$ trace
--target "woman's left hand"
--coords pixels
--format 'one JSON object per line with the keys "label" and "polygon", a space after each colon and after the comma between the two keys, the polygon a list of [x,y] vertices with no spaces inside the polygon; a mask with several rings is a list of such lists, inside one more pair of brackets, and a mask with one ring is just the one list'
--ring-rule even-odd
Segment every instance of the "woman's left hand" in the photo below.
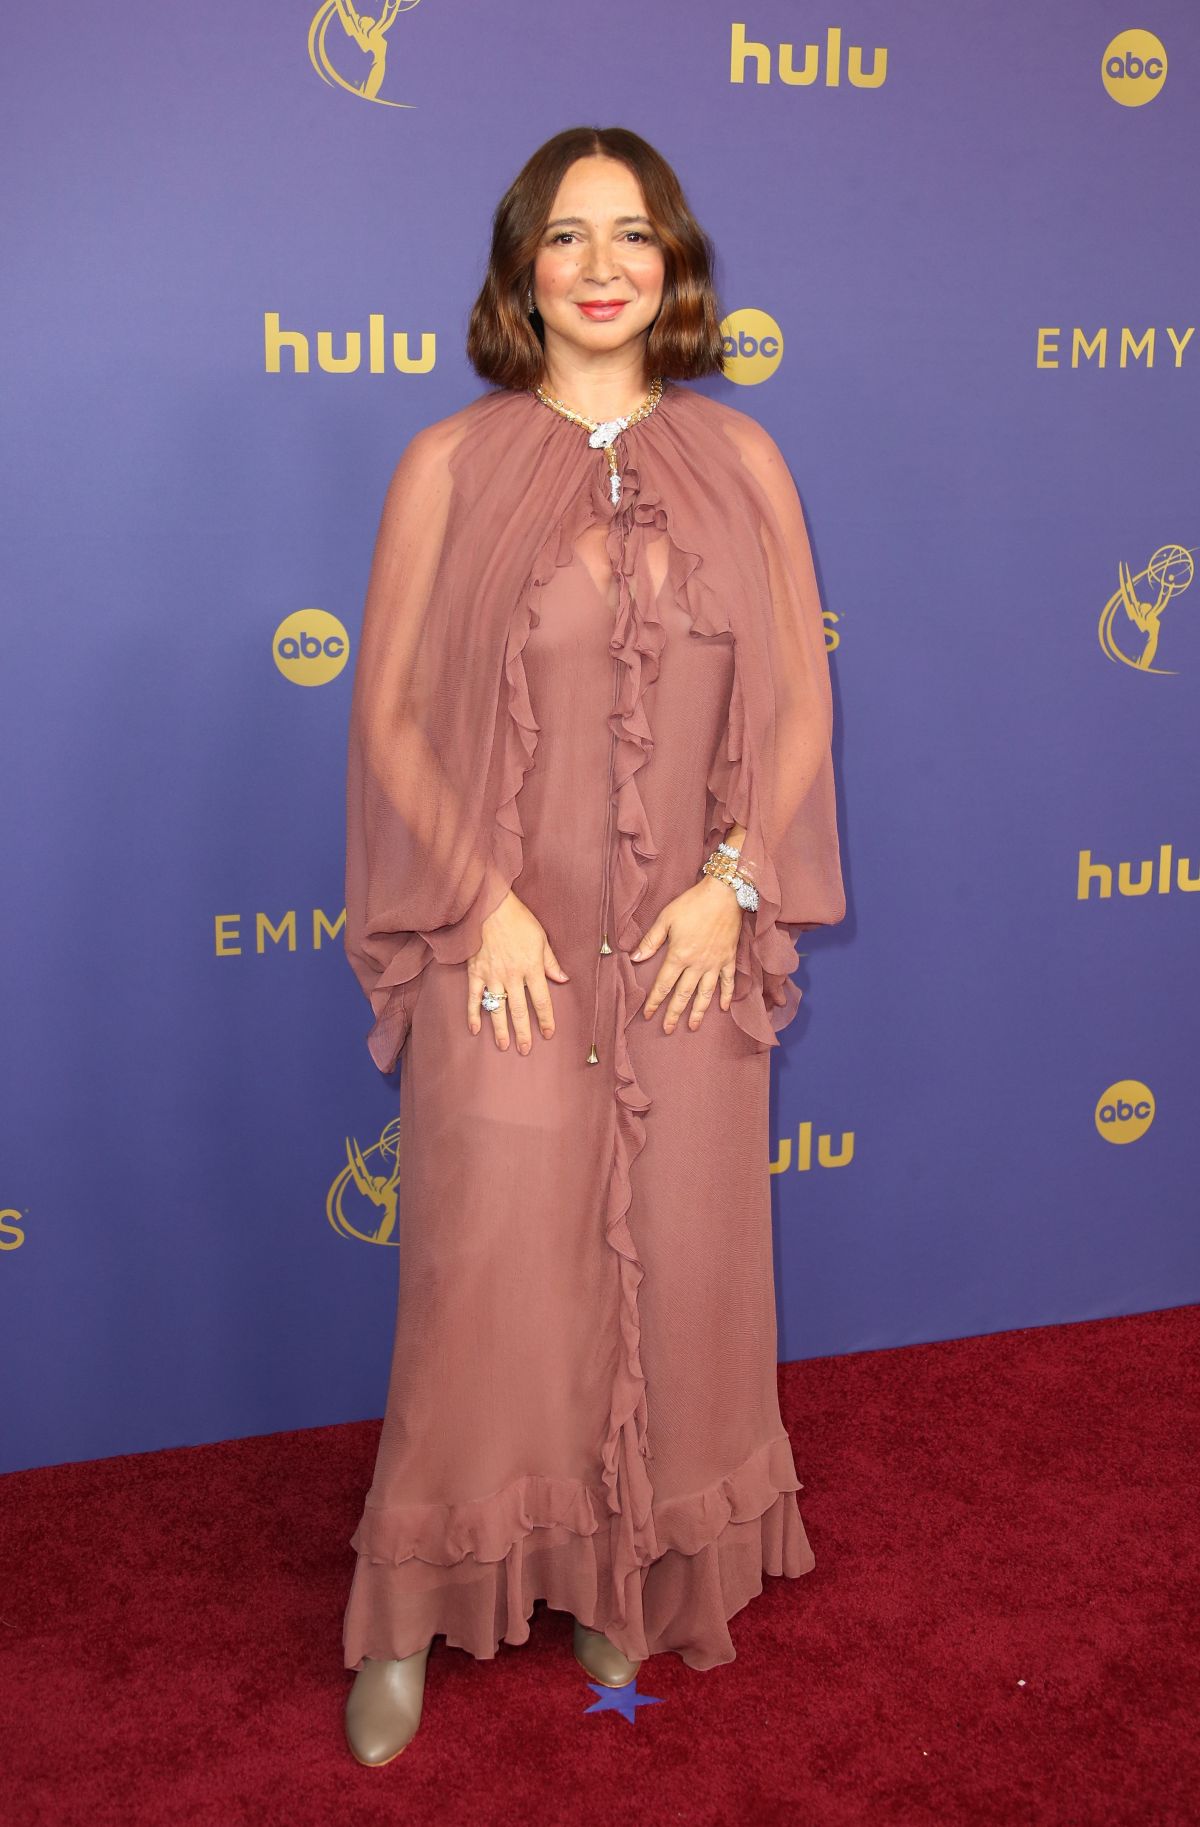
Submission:
{"label": "woman's left hand", "polygon": [[687,1026],[697,1029],[719,983],[721,1009],[729,1010],[735,984],[735,963],[743,911],[729,885],[705,875],[697,883],[667,903],[631,955],[635,959],[647,958],[667,940],[669,946],[643,1007],[643,1017],[648,1020],[668,996],[663,1031],[672,1032],[694,992],[695,1002]]}

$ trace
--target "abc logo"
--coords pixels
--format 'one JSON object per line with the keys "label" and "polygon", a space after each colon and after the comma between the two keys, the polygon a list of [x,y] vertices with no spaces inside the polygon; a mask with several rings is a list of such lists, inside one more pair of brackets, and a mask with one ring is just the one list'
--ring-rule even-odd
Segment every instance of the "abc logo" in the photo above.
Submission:
{"label": "abc logo", "polygon": [[1140,1081],[1126,1080],[1116,1082],[1103,1092],[1096,1107],[1095,1120],[1098,1131],[1105,1140],[1115,1144],[1134,1142],[1146,1132],[1154,1118],[1155,1104],[1152,1092]]}
{"label": "abc logo", "polygon": [[1102,80],[1108,95],[1122,106],[1138,107],[1154,99],[1161,88],[1167,72],[1166,52],[1160,40],[1147,30],[1131,29],[1119,33],[1105,49],[1102,60]]}
{"label": "abc logo", "polygon": [[779,324],[768,314],[755,308],[731,312],[720,324],[725,362],[724,373],[727,378],[740,385],[755,385],[771,377],[778,367],[783,354],[783,339]]}
{"label": "abc logo", "polygon": [[290,613],[280,624],[275,633],[273,647],[275,663],[284,677],[293,683],[305,686],[323,685],[337,676],[346,664],[350,643],[344,625],[331,614],[315,607]]}

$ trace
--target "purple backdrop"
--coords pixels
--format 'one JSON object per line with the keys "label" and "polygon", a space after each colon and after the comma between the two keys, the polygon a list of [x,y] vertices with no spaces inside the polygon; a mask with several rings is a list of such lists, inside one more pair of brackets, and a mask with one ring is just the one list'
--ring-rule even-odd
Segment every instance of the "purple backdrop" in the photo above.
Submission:
{"label": "purple backdrop", "polygon": [[[385,1220],[399,1079],[377,1075],[364,1046],[368,1012],[342,954],[343,774],[352,652],[384,487],[415,429],[471,399],[482,387],[462,359],[493,206],[532,147],[564,125],[619,122],[647,135],[678,169],[720,252],[719,282],[728,313],[767,313],[783,352],[710,389],[760,419],[784,447],[806,505],[829,617],[849,916],[833,933],[810,933],[801,967],[807,997],[777,1056],[771,1107],[782,1359],[1172,1305],[1200,1297],[1196,1216],[1196,683],[1199,21],[1193,0],[1157,0],[1159,50],[1108,0],[966,9],[950,0],[759,1],[736,14],[707,0],[608,1],[589,38],[583,14],[533,0],[493,10],[431,0],[400,13],[386,33],[386,66],[349,37],[332,2],[14,13],[5,30],[9,171],[20,179],[7,246],[1,1269],[4,1469],[350,1419],[380,1413],[394,1316],[397,1252],[371,1239]],[[762,342],[763,319],[735,317],[730,336],[744,352]]]}

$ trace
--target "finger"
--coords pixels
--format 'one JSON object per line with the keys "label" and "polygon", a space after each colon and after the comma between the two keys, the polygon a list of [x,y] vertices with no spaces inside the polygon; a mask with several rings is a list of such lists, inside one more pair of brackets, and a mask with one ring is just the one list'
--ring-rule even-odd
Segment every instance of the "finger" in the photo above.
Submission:
{"label": "finger", "polygon": [[673,1032],[678,1023],[679,1018],[691,997],[700,975],[699,968],[694,966],[688,966],[681,974],[664,1014],[664,1032],[669,1033]]}
{"label": "finger", "polygon": [[559,962],[553,950],[547,942],[544,946],[544,969],[548,970],[565,980],[569,982],[569,974]]}
{"label": "finger", "polygon": [[719,980],[718,973],[707,970],[701,977],[696,989],[692,1010],[688,1018],[688,1026],[692,1029],[698,1028],[711,1001]]}
{"label": "finger", "polygon": [[549,988],[543,975],[533,973],[527,982],[527,986],[543,1037],[550,1038],[554,1032],[554,1023],[552,1001]]}
{"label": "finger", "polygon": [[507,1013],[508,1004],[506,1000],[502,1000],[496,1009],[489,1011],[496,1043],[500,1050],[507,1050],[510,1042]]}
{"label": "finger", "polygon": [[516,979],[508,985],[508,1006],[516,1038],[517,1051],[524,1056],[529,1053],[531,1046],[531,1026],[523,979]]}
{"label": "finger", "polygon": [[655,921],[630,955],[635,961],[648,957],[661,946],[667,934],[667,927],[661,919]]}
{"label": "finger", "polygon": [[722,967],[720,974],[721,996],[721,1008],[726,1011],[731,1007],[736,981],[736,972],[734,962]]}
{"label": "finger", "polygon": [[470,1033],[477,1034],[481,1031],[482,997],[487,979],[469,962],[467,968],[467,1020]]}
{"label": "finger", "polygon": [[670,993],[677,979],[679,972],[679,966],[669,952],[655,978],[643,1006],[643,1013],[645,1020],[651,1018],[661,1003]]}

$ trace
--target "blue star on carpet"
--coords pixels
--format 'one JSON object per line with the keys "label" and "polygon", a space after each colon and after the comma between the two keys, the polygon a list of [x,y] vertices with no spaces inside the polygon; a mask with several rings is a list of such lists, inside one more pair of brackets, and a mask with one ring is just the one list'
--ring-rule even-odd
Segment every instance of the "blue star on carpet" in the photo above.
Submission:
{"label": "blue star on carpet", "polygon": [[587,1683],[599,1697],[593,1704],[584,1709],[585,1713],[597,1713],[608,1710],[618,1711],[632,1723],[636,1723],[636,1708],[642,1705],[663,1703],[659,1697],[644,1696],[638,1693],[636,1675],[633,1680],[618,1688],[608,1688],[592,1682]]}

